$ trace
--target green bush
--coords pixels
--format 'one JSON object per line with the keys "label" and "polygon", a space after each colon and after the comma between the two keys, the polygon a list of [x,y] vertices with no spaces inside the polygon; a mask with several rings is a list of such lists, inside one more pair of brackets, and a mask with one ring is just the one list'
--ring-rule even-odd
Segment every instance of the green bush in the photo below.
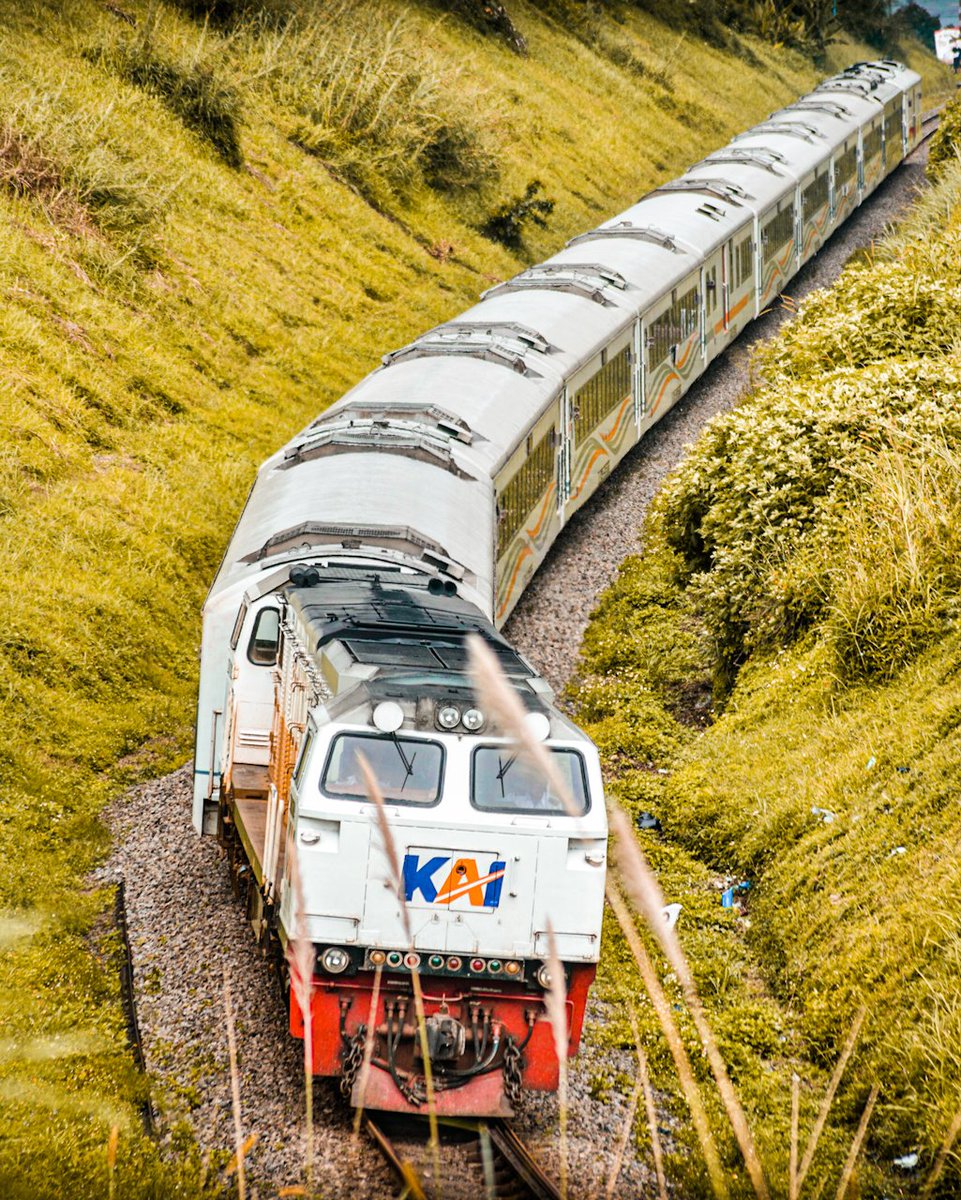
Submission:
{"label": "green bush", "polygon": [[546,219],[554,210],[554,201],[538,194],[543,188],[539,180],[529,182],[523,194],[505,202],[495,210],[480,227],[480,231],[487,237],[511,249],[522,249],[524,228],[528,223],[543,227],[547,225]]}
{"label": "green bush", "polygon": [[929,178],[936,179],[943,171],[946,164],[958,162],[961,155],[961,96],[946,104],[942,112],[938,128],[930,142],[926,171]]}

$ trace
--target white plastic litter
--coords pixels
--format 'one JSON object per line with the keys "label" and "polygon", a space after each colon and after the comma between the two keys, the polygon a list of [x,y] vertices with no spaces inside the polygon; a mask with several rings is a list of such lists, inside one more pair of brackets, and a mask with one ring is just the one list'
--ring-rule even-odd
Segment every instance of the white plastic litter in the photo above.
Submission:
{"label": "white plastic litter", "polygon": [[683,905],[679,903],[671,903],[663,908],[661,912],[669,929],[673,928],[676,924]]}

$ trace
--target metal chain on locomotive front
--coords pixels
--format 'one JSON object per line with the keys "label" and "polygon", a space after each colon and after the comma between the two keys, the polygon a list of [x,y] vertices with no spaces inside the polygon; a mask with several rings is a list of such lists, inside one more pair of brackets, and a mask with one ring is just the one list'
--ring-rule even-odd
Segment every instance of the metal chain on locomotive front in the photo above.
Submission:
{"label": "metal chain on locomotive front", "polygon": [[351,1097],[354,1085],[361,1070],[364,1058],[366,1038],[366,1025],[360,1025],[351,1037],[344,1036],[346,1051],[344,1058],[340,1086],[341,1094],[349,1101]]}

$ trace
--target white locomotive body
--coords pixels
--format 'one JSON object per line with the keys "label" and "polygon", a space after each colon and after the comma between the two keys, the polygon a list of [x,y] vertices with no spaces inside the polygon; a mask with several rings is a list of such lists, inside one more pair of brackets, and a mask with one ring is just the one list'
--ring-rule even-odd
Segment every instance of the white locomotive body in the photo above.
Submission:
{"label": "white locomotive body", "polygon": [[[378,1040],[368,1105],[414,1108],[422,1099],[407,1003],[413,964],[423,979],[441,1111],[507,1113],[519,1086],[554,1087],[558,1071],[542,1004],[548,920],[553,924],[568,983],[571,1050],[576,1048],[601,934],[606,828],[601,778],[593,745],[553,706],[550,689],[497,634],[563,525],[625,455],[906,154],[920,137],[920,78],[897,62],[860,63],[736,139],[549,259],[490,289],[472,309],[399,350],[262,466],[204,609],[193,819],[200,832],[221,832],[257,933],[284,945],[294,922],[293,863],[299,864],[305,921],[319,955],[312,1002],[315,1071],[351,1077],[359,1030],[374,1020]],[[467,633],[476,633],[493,648],[525,707],[540,718],[546,741],[582,810],[570,817],[479,712],[464,662]],[[410,938],[355,760],[362,751],[380,780],[402,868]],[[302,1034],[304,1016],[291,998],[291,1031]]]}

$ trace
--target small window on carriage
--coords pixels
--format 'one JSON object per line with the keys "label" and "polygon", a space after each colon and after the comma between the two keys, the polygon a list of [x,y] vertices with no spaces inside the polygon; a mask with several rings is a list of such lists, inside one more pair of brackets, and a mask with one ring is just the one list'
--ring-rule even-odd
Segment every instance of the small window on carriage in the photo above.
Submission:
{"label": "small window on carriage", "polygon": [[233,627],[230,639],[230,646],[231,650],[236,650],[248,609],[247,601],[244,601],[239,610]]}
{"label": "small window on carriage", "polygon": [[256,665],[274,665],[277,660],[280,637],[280,614],[278,609],[269,607],[261,610],[257,615],[247,650],[247,655],[250,662]]}
{"label": "small window on carriage", "polygon": [[304,738],[293,774],[293,782],[299,791],[314,738],[314,731],[313,727],[309,727]]}

